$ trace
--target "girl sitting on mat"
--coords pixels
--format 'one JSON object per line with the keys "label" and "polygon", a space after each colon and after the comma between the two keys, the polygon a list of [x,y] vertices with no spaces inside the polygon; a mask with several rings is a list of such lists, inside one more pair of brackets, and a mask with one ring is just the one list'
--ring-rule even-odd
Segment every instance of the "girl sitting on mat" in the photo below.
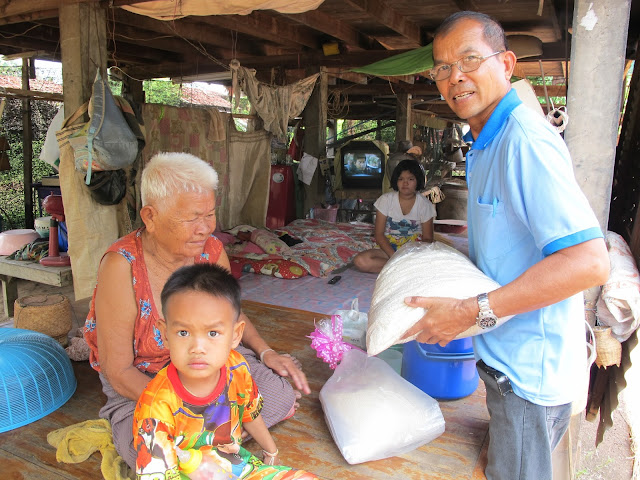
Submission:
{"label": "girl sitting on mat", "polygon": [[435,207],[428,199],[416,193],[425,187],[425,173],[418,161],[406,159],[400,162],[393,171],[391,178],[391,184],[394,191],[381,195],[374,204],[377,212],[375,224],[375,239],[377,243],[377,247],[361,252],[355,256],[353,261],[356,268],[362,272],[379,273],[392,255],[399,247],[410,241],[420,241],[432,242],[434,238],[434,230],[433,221],[436,215]]}

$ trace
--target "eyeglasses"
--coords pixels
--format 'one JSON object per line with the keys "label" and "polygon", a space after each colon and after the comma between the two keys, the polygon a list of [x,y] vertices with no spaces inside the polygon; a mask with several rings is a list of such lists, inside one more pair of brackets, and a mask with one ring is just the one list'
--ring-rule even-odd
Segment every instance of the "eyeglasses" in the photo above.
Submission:
{"label": "eyeglasses", "polygon": [[432,80],[437,81],[441,81],[450,77],[454,65],[463,73],[467,73],[472,72],[478,69],[483,61],[489,58],[504,52],[504,49],[485,56],[470,55],[462,58],[450,64],[439,65],[430,70],[429,75]]}

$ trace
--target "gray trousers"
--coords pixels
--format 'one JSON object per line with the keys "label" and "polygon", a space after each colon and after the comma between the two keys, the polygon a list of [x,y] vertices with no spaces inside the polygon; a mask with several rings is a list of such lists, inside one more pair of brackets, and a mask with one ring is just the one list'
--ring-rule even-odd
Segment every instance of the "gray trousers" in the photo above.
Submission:
{"label": "gray trousers", "polygon": [[486,403],[490,415],[488,461],[485,473],[488,480],[552,480],[552,453],[567,429],[571,418],[571,403],[565,405],[546,407],[534,404],[510,392],[502,396],[495,378],[484,370],[479,363],[478,372],[486,387]]}
{"label": "gray trousers", "polygon": [[[292,386],[286,379],[279,376],[259,361],[254,352],[242,346],[238,346],[236,350],[244,356],[248,363],[253,377],[264,400],[263,408],[261,414],[268,428],[285,419],[290,412],[296,400]],[[107,397],[106,403],[100,411],[99,417],[109,420],[112,430],[113,442],[118,453],[129,466],[135,471],[137,454],[133,445],[133,418],[136,402],[121,395],[113,389],[104,375],[100,374],[99,376],[103,386],[103,391]]]}

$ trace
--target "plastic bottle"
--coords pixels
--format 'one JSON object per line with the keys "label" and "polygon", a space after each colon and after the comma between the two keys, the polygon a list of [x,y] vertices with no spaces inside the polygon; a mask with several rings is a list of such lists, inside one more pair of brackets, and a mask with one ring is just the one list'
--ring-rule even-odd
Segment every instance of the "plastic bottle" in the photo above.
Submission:
{"label": "plastic bottle", "polygon": [[226,470],[210,455],[203,455],[202,451],[196,449],[182,450],[176,446],[176,451],[179,462],[179,467],[182,473],[188,476],[189,480],[234,480],[239,478],[230,471]]}

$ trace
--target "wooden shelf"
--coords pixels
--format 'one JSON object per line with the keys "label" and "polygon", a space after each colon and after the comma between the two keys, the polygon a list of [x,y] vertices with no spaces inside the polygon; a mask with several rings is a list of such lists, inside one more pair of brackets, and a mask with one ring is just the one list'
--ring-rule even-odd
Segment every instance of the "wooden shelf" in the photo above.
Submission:
{"label": "wooden shelf", "polygon": [[336,190],[335,195],[337,200],[356,199],[372,200],[376,200],[382,193],[382,189],[350,189],[348,190]]}

